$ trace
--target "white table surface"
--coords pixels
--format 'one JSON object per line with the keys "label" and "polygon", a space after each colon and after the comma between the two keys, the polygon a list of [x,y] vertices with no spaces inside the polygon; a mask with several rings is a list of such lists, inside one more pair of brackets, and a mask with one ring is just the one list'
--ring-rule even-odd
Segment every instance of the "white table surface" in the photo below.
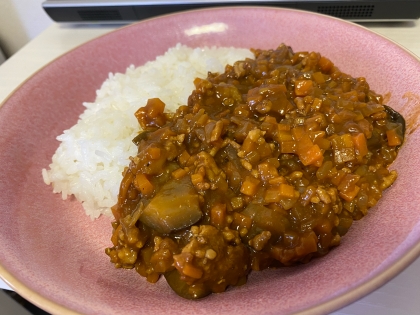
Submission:
{"label": "white table surface", "polygon": [[[98,26],[75,26],[54,24],[30,42],[0,66],[0,104],[26,79],[39,69],[57,57],[77,46],[91,39],[111,31],[118,26]],[[420,314],[420,257],[393,279],[375,291],[361,299],[333,313],[333,315],[411,315]],[[416,55],[420,57],[420,21],[413,22],[373,23],[363,23],[364,26],[398,43]],[[11,289],[8,285],[0,279],[0,288]],[[412,75],[420,75],[416,72]]]}

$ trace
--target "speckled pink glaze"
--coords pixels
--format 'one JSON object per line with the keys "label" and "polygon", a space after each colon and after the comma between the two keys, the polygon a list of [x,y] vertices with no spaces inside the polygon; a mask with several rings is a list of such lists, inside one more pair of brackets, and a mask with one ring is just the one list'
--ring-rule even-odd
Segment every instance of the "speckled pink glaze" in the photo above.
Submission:
{"label": "speckled pink glaze", "polygon": [[[22,295],[49,312],[64,314],[197,314],[259,314],[326,313],[351,302],[381,285],[407,266],[420,253],[420,195],[413,189],[420,186],[420,147],[419,130],[410,134],[394,166],[399,172],[398,181],[366,218],[355,224],[339,246],[327,256],[300,267],[252,273],[246,285],[197,301],[188,301],[175,296],[163,279],[154,285],[148,283],[133,271],[117,270],[110,264],[104,250],[110,243],[110,219],[104,218],[92,222],[75,200],[64,201],[42,182],[41,169],[47,167],[58,144],[54,137],[75,123],[83,108],[82,101],[94,101],[95,91],[111,72],[124,71],[129,64],[140,65],[165,51],[179,42],[192,46],[216,45],[221,46],[272,48],[283,42],[293,47],[295,51],[303,50],[318,51],[329,57],[344,71],[354,76],[365,76],[373,89],[380,93],[391,93],[389,104],[407,116],[419,108],[420,78],[420,61],[397,45],[359,26],[333,18],[298,11],[255,7],[215,9],[190,12],[153,19],[126,27],[92,41],[64,55],[34,75],[5,102],[0,112],[0,249],[0,271],[3,279]],[[225,23],[224,32],[187,36],[184,30],[213,23]],[[414,93],[410,98],[402,97],[408,92]]]}

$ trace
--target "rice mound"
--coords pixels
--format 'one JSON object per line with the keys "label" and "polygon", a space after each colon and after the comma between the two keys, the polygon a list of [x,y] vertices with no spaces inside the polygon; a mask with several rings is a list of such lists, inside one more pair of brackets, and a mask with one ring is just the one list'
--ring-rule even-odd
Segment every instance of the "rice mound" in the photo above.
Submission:
{"label": "rice mound", "polygon": [[92,103],[83,103],[86,109],[80,116],[77,123],[57,138],[60,144],[52,158],[49,169],[42,169],[42,174],[45,184],[52,185],[54,193],[61,193],[63,200],[72,195],[81,202],[85,211],[92,219],[97,218],[102,214],[112,216],[110,208],[116,203],[123,170],[129,163],[129,157],[137,154],[137,147],[131,142],[141,129],[134,115],[138,108],[144,106],[149,98],[159,97],[166,105],[166,111],[173,111],[181,105],[186,104],[189,96],[194,88],[193,80],[197,77],[206,78],[208,72],[223,72],[226,64],[232,64],[236,61],[254,57],[249,49],[218,47],[191,48],[178,44],[163,55],[137,68],[132,65],[123,73],[111,73],[96,93],[96,100]]}

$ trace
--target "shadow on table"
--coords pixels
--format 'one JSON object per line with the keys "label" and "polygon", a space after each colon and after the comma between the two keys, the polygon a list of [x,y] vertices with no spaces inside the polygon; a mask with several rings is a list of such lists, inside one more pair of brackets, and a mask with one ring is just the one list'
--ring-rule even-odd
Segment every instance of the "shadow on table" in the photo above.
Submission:
{"label": "shadow on table", "polygon": [[[51,315],[34,305],[29,302],[15,292],[13,291],[6,290],[2,290],[3,294],[4,293],[12,299],[20,306],[22,307],[31,314],[34,315]],[[4,315],[20,315],[15,313],[11,314],[5,314],[1,313]],[[26,311],[25,314],[27,313]]]}

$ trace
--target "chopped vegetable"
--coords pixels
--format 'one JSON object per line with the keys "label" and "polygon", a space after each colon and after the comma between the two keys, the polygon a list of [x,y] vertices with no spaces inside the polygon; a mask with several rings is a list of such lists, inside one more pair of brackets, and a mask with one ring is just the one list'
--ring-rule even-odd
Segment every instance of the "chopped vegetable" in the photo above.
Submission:
{"label": "chopped vegetable", "polygon": [[171,180],[163,186],[144,208],[141,213],[140,220],[142,222],[151,228],[162,233],[168,233],[190,226],[200,220],[202,216],[199,201],[199,197],[193,186],[188,178],[185,177],[179,180]]}

